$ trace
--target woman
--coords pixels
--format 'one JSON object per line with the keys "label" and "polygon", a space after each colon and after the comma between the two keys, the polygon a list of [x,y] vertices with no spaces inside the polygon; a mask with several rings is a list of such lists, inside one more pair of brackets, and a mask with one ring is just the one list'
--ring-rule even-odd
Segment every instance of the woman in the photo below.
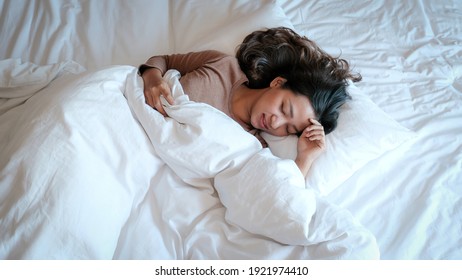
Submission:
{"label": "woman", "polygon": [[[269,29],[267,35],[271,37],[271,32],[279,30],[287,35],[284,45],[293,46],[287,49],[278,47],[278,39],[271,45],[275,48],[263,48],[258,42],[262,43],[260,33],[253,33],[246,37],[238,52],[238,57],[255,49],[263,51],[252,56],[254,60],[263,59],[269,63],[263,64],[253,64],[265,71],[265,65],[271,66],[268,70],[270,74],[262,80],[258,86],[254,86],[255,76],[249,79],[241,69],[237,59],[216,51],[206,51],[194,53],[157,56],[152,57],[138,69],[144,81],[144,92],[147,103],[161,113],[166,115],[160,101],[162,95],[170,104],[174,103],[169,87],[161,77],[168,69],[177,69],[182,75],[180,82],[191,100],[210,104],[230,116],[249,132],[263,131],[273,135],[282,136],[293,134],[299,135],[296,163],[305,177],[312,164],[325,148],[325,129],[319,121],[320,117],[337,120],[338,109],[348,96],[345,91],[346,79],[341,80],[330,73],[329,63],[322,63],[328,56],[324,53],[318,57],[307,57],[308,45],[304,41],[301,48],[299,42],[291,41],[297,34],[289,29]],[[338,108],[332,115],[326,118],[326,107]],[[245,44],[253,37],[256,44]],[[331,132],[332,125],[327,123]],[[252,66],[243,69],[250,70]],[[275,56],[278,52],[282,56]]]}
{"label": "woman", "polygon": [[295,73],[299,73],[298,77],[293,78],[297,81],[305,80],[307,85],[312,87],[309,97],[316,111],[317,118],[323,126],[326,134],[332,132],[337,124],[339,109],[349,98],[346,88],[349,80],[357,82],[362,79],[361,74],[351,72],[348,62],[343,59],[335,58],[326,53],[314,42],[305,37],[299,35],[291,29],[283,27],[256,31],[248,35],[239,47],[236,54],[240,67],[249,79],[249,88],[263,88],[273,79],[278,76],[289,76]]}

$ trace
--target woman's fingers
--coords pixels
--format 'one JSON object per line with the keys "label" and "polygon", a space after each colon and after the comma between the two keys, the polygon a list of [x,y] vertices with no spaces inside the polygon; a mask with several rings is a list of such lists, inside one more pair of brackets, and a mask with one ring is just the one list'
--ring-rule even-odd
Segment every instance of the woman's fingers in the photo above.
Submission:
{"label": "woman's fingers", "polygon": [[168,84],[164,81],[161,81],[163,82],[159,85],[158,85],[157,89],[159,92],[159,100],[161,95],[162,96],[163,96],[167,102],[171,105],[175,104],[174,103],[174,100],[172,94],[171,95],[171,90]]}
{"label": "woman's fingers", "polygon": [[324,136],[322,135],[313,135],[306,137],[309,139],[307,140],[314,141],[322,141],[324,140]]}
{"label": "woman's fingers", "polygon": [[162,103],[161,96],[163,96],[169,104],[173,105],[174,104],[174,100],[168,87],[167,88],[160,86],[158,87],[151,88],[149,89],[144,91],[145,99],[147,104],[161,113],[162,115],[167,116],[167,114]]}
{"label": "woman's fingers", "polygon": [[162,115],[167,116],[167,114],[161,101],[159,97],[156,101],[155,106],[152,108],[154,108],[162,114]]}
{"label": "woman's fingers", "polygon": [[312,124],[305,128],[305,129],[302,135],[303,136],[307,139],[311,141],[317,141],[324,142],[325,140],[325,135],[323,126],[316,120],[312,119],[310,119],[310,120]]}
{"label": "woman's fingers", "polygon": [[302,135],[303,136],[308,138],[314,136],[320,136],[324,137],[325,136],[324,131],[322,127],[312,126],[310,126],[306,128]]}
{"label": "woman's fingers", "polygon": [[324,131],[324,129],[322,125],[316,120],[314,119],[310,119],[310,121],[312,124],[307,126],[305,129],[305,131],[319,130]]}
{"label": "woman's fingers", "polygon": [[173,105],[174,104],[174,100],[170,90],[169,87],[167,91],[162,93],[162,95],[170,105]]}
{"label": "woman's fingers", "polygon": [[310,121],[312,124],[322,126],[320,122],[318,120],[314,119],[310,119]]}
{"label": "woman's fingers", "polygon": [[144,93],[146,103],[151,107],[155,109],[165,116],[166,114],[161,102],[160,98],[160,94],[156,93],[156,91],[152,90],[145,90]]}

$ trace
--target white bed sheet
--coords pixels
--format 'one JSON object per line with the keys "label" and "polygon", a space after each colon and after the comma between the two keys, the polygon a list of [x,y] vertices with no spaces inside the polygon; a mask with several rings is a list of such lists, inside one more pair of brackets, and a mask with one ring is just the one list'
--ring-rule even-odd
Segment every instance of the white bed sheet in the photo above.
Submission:
{"label": "white bed sheet", "polygon": [[[346,208],[377,237],[382,259],[462,259],[462,121],[462,9],[460,1],[364,1],[348,2],[328,0],[318,1],[277,1],[292,25],[299,32],[313,39],[332,54],[342,53],[363,76],[363,81],[357,86],[388,114],[418,135],[416,140],[373,161],[357,172],[327,197],[329,201]],[[173,20],[174,6],[185,4],[180,1],[87,1],[66,1],[60,6],[46,2],[5,1],[0,1],[1,34],[0,59],[16,58],[41,64],[47,64],[74,60],[91,70],[114,64],[126,64],[136,66],[152,55],[174,52],[182,46],[171,35],[177,25]],[[311,256],[299,248],[281,247],[276,251],[257,242],[240,229],[230,228],[217,218],[225,215],[214,199],[197,199],[197,212],[191,213],[179,207],[189,194],[188,188],[173,176],[152,179],[157,182],[146,190],[139,203],[131,210],[115,249],[114,258],[233,258],[307,258]],[[225,7],[224,14],[232,15],[232,8],[245,6],[247,1],[231,1]],[[226,240],[230,246],[208,246],[216,240],[222,240],[230,231],[238,237]],[[128,236],[151,236],[138,243],[127,243]],[[208,208],[208,218],[194,221],[194,213],[199,213]],[[173,220],[177,225],[183,225],[181,232],[172,232],[168,226]],[[258,14],[258,6],[269,2],[252,1],[249,7]],[[188,235],[194,227],[196,235]],[[157,227],[143,221],[151,220]],[[155,215],[159,209],[163,209],[161,215]]]}
{"label": "white bed sheet", "polygon": [[279,1],[298,31],[314,40],[331,53],[342,53],[363,76],[363,81],[357,86],[395,120],[417,133],[417,138],[411,147],[404,146],[374,161],[355,174],[339,188],[328,196],[330,200],[351,210],[377,237],[383,259],[462,259],[462,65],[462,3],[458,1],[359,1],[352,2],[331,1]]}

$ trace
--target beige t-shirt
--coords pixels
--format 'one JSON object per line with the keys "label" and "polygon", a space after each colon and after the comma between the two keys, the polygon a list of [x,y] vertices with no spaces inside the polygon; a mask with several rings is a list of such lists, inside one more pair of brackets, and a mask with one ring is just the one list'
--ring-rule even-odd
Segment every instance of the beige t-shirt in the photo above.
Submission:
{"label": "beige t-shirt", "polygon": [[145,69],[153,67],[160,69],[163,75],[168,69],[177,69],[181,74],[180,82],[182,85],[185,93],[189,95],[190,100],[206,103],[218,109],[232,117],[230,110],[230,101],[233,93],[236,88],[244,83],[248,82],[247,78],[240,68],[236,58],[217,51],[211,51],[194,52],[183,54],[176,54],[160,56],[154,56],[147,60],[147,62],[139,67],[141,75]]}

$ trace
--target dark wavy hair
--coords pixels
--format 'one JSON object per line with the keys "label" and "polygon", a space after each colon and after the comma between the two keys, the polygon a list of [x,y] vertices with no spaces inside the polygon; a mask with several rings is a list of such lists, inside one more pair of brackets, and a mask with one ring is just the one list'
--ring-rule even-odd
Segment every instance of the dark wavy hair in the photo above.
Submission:
{"label": "dark wavy hair", "polygon": [[268,87],[272,80],[279,76],[288,80],[283,87],[308,97],[316,113],[317,120],[323,125],[326,135],[336,129],[340,108],[350,97],[347,91],[348,81],[358,82],[362,79],[361,75],[350,70],[349,64],[346,60],[331,56],[321,49],[316,43],[286,27],[277,27],[253,32],[245,37],[242,43],[237,47],[236,56],[241,68],[249,80],[248,84],[249,88],[263,88]]}

